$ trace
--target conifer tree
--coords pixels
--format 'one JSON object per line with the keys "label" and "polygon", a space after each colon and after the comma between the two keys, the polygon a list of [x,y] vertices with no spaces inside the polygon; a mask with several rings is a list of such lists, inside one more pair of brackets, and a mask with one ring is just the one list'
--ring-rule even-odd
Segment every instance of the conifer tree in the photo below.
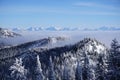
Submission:
{"label": "conifer tree", "polygon": [[81,66],[79,61],[77,61],[77,65],[75,75],[75,79],[78,80],[83,80],[82,73],[82,66]]}
{"label": "conifer tree", "polygon": [[108,65],[109,63],[108,70],[109,70],[108,73],[108,78],[111,80],[119,80],[120,76],[120,46],[117,40],[115,39],[114,39],[111,44],[111,48],[109,52]]}
{"label": "conifer tree", "polygon": [[95,72],[96,70],[95,76],[96,74],[96,80],[105,80],[105,71],[103,61],[103,56],[100,54],[98,57],[97,63],[96,66],[97,64],[96,68]]}
{"label": "conifer tree", "polygon": [[22,64],[22,59],[21,58],[19,59],[16,58],[16,60],[14,64],[10,67],[11,72],[11,76],[13,80],[27,80],[26,76],[27,72],[27,71]]}
{"label": "conifer tree", "polygon": [[91,76],[90,75],[90,69],[88,56],[87,56],[85,52],[84,57],[84,62],[82,70],[83,71],[82,74],[83,80],[90,80]]}
{"label": "conifer tree", "polygon": [[69,77],[70,73],[70,72],[68,64],[68,60],[66,59],[65,58],[64,66],[63,75],[62,76],[62,80],[70,80],[70,75]]}
{"label": "conifer tree", "polygon": [[44,80],[44,77],[42,71],[41,65],[39,57],[39,55],[37,55],[37,62],[36,73],[35,71],[36,75],[36,80]]}
{"label": "conifer tree", "polygon": [[55,77],[54,69],[54,65],[52,61],[52,57],[50,57],[49,64],[49,80],[56,80]]}

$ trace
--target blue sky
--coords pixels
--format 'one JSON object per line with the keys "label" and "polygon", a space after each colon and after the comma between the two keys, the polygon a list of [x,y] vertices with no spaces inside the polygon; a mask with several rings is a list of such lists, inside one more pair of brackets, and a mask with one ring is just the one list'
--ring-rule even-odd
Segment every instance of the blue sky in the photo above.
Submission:
{"label": "blue sky", "polygon": [[14,27],[46,27],[50,26],[65,27],[79,27],[84,28],[82,27],[89,28],[94,28],[104,26],[116,27],[120,27],[120,0],[0,0],[0,27],[7,27],[5,28]]}

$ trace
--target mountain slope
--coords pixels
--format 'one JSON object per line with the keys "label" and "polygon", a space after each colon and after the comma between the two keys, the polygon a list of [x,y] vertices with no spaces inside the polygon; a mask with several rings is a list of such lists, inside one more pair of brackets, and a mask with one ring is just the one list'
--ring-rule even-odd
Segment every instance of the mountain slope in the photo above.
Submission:
{"label": "mountain slope", "polygon": [[[12,48],[9,53],[12,51],[13,51],[12,54],[14,53],[14,55],[10,56],[10,54],[9,54],[2,56],[4,51],[4,55],[6,51],[8,51],[7,49],[3,50],[0,50],[0,56],[3,58],[0,58],[1,65],[0,66],[1,70],[3,67],[1,66],[6,66],[7,68],[5,69],[9,71],[10,64],[11,66],[16,58],[22,58],[23,64],[30,74],[29,73],[30,78],[34,79],[35,75],[32,74],[35,74],[36,65],[37,57],[39,54],[41,65],[42,70],[44,77],[45,75],[45,80],[49,77],[47,76],[51,74],[48,73],[50,67],[48,66],[52,63],[53,67],[54,65],[55,78],[59,80],[61,80],[62,77],[61,77],[64,72],[66,65],[66,70],[67,68],[70,72],[69,73],[69,77],[71,80],[75,80],[75,75],[74,77],[76,66],[77,68],[78,60],[81,64],[81,66],[83,66],[85,65],[85,61],[87,60],[87,64],[89,67],[90,71],[95,74],[95,70],[98,62],[99,56],[102,56],[103,60],[103,64],[105,65],[107,53],[107,48],[101,43],[94,39],[86,38],[85,39],[73,45],[69,45],[62,47],[58,47],[50,49],[48,48],[37,48],[31,47],[31,49],[26,47],[28,47],[30,45],[34,46],[36,44],[41,43],[47,40],[45,39],[25,44],[23,44],[19,46],[16,47],[16,50],[15,47]],[[4,74],[8,75],[10,74],[6,74],[3,70]],[[5,64],[3,63],[7,63],[7,65]],[[50,59],[51,57],[52,61]],[[13,50],[14,48],[15,50]],[[9,67],[8,65],[9,63]]]}
{"label": "mountain slope", "polygon": [[[104,45],[97,41],[93,39],[91,39],[87,38],[73,45],[55,48],[49,50],[45,50],[39,51],[35,50],[28,54],[35,53],[35,55],[39,55],[40,56],[40,60],[43,67],[42,68],[45,73],[44,75],[47,77],[48,73],[47,75],[47,70],[49,70],[49,58],[52,57],[52,61],[54,65],[54,70],[56,75],[55,76],[56,78],[60,78],[61,74],[63,74],[65,67],[64,69],[65,65],[70,72],[68,73],[70,74],[68,74],[71,80],[75,80],[75,75],[74,77],[76,66],[77,68],[78,60],[80,63],[82,67],[83,65],[84,67],[86,58],[88,61],[87,65],[89,66],[90,71],[92,71],[91,76],[94,76],[98,63],[99,56],[102,56],[103,61],[103,65],[106,66],[107,49]],[[25,60],[28,57],[24,57]],[[105,67],[104,70],[106,70]],[[26,63],[28,63],[27,61]]]}
{"label": "mountain slope", "polygon": [[50,44],[58,43],[57,42],[66,40],[66,38],[64,37],[50,37],[42,39],[29,42],[15,46],[10,47],[6,48],[1,48],[0,51],[0,56],[1,54],[0,59],[2,59],[10,57],[18,55],[16,54],[20,55],[22,53],[35,48],[39,48],[43,47],[46,48],[50,48],[48,46],[50,45],[51,49],[52,48],[52,44],[51,46]]}

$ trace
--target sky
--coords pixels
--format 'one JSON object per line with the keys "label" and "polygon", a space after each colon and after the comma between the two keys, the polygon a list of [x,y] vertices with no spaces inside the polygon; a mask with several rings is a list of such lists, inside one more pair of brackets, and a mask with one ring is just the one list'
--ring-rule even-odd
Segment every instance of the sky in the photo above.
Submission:
{"label": "sky", "polygon": [[95,28],[103,26],[114,27],[120,27],[120,0],[0,0],[0,27],[10,28],[15,27],[47,27],[51,26],[62,27],[73,27],[90,28]]}

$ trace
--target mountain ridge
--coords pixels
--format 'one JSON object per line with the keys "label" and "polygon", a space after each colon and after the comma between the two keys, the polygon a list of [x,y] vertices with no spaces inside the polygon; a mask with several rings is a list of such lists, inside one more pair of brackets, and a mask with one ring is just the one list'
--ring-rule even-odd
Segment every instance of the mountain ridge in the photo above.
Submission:
{"label": "mountain ridge", "polygon": [[[55,49],[64,48],[65,47],[65,48],[67,47],[71,49],[74,49],[77,50],[78,48],[82,48],[83,45],[86,48],[86,50],[88,50],[90,52],[92,51],[93,47],[95,48],[96,47],[96,49],[99,49],[99,48],[97,48],[96,46],[98,45],[98,44],[101,45],[102,47],[105,47],[105,49],[107,49],[105,45],[99,42],[97,40],[94,39],[86,38],[85,39],[78,42],[75,44],[74,45],[67,45],[62,47],[57,47]],[[24,44],[21,44],[17,46],[13,46],[13,48],[11,47],[10,48],[15,49],[20,47],[22,48],[23,45],[23,48],[27,49],[27,50],[30,50],[30,47],[29,46],[32,46],[31,49],[33,49],[34,48],[35,51],[35,48],[33,47],[33,45],[35,45],[39,43],[41,44],[41,46],[44,45],[48,44],[49,42],[51,42],[51,39],[48,38],[42,39],[41,40],[31,41],[32,42],[24,43]],[[3,49],[0,49],[0,52],[1,52],[1,50],[4,50],[4,49],[9,49],[9,48],[3,48]],[[48,49],[48,50],[53,50],[54,48]],[[97,53],[99,53],[100,50],[98,50],[98,52]],[[24,50],[24,49],[21,49],[21,50]],[[46,43],[46,41],[48,42]],[[43,47],[44,49],[45,47]],[[92,47],[91,49],[90,47]],[[64,49],[62,49],[64,51]],[[42,47],[40,48],[41,49]],[[17,47],[15,48],[15,47]],[[28,47],[27,47],[28,46]],[[95,46],[95,47],[94,46]],[[26,48],[25,47],[26,47]],[[39,49],[39,48],[38,48]],[[60,49],[61,50],[61,49]],[[102,49],[101,50],[102,50]]]}
{"label": "mountain ridge", "polygon": [[[37,60],[38,56],[41,64],[41,66],[42,72],[45,77],[45,80],[48,78],[48,72],[50,68],[50,64],[52,63],[53,68],[55,72],[55,78],[59,80],[62,80],[57,78],[61,78],[62,74],[64,71],[65,67],[70,70],[69,74],[70,76],[68,77],[72,80],[74,80],[75,76],[70,74],[75,74],[75,70],[77,66],[77,62],[79,61],[83,67],[84,65],[84,60],[87,60],[89,66],[92,71],[95,71],[95,67],[96,68],[99,56],[102,55],[102,57],[104,60],[103,64],[105,64],[107,48],[106,49],[105,45],[94,39],[88,38],[86,38],[80,41],[75,44],[71,45],[67,45],[62,47],[48,48],[39,48],[29,49],[25,48],[26,51],[18,52],[24,49],[17,49],[13,48],[10,50],[4,50],[6,51],[1,52],[1,49],[0,52],[0,56],[3,58],[0,58],[1,66],[0,68],[3,68],[3,66],[7,66],[4,69],[7,71],[9,71],[9,67],[15,62],[16,58],[18,59],[22,59],[23,64],[30,74],[29,73],[30,78],[28,76],[28,80],[29,79],[31,78],[34,79],[35,75],[32,74],[35,74],[36,67],[38,59]],[[6,55],[3,52],[4,52],[7,51],[8,51]],[[100,51],[98,47],[98,46],[101,46]],[[4,74],[9,75],[8,73],[4,73]],[[91,49],[93,49],[93,51],[91,51]],[[13,56],[9,56],[13,54]],[[23,45],[24,47],[26,46],[24,45]],[[4,54],[1,54],[2,52]],[[17,50],[17,52],[15,51],[16,50]],[[12,53],[10,52],[13,51]],[[30,45],[32,45],[31,43]],[[90,49],[89,51],[89,47]],[[14,53],[18,53],[16,54]],[[34,43],[33,44],[34,46]],[[8,54],[9,53],[11,54]],[[6,56],[8,57],[5,57]]]}

